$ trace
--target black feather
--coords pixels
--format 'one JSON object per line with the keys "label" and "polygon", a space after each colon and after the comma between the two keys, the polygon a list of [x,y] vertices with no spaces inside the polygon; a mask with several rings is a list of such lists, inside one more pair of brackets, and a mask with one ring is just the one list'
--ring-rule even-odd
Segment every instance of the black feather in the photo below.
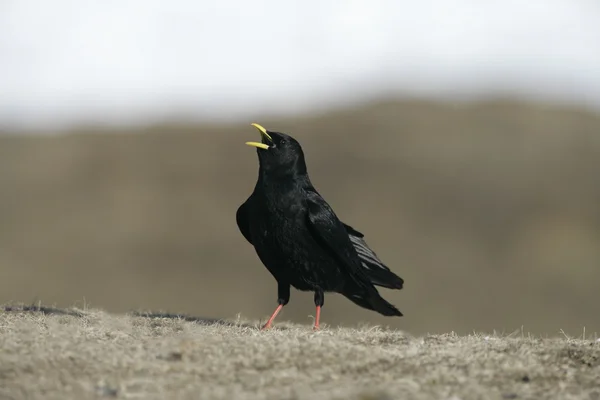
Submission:
{"label": "black feather", "polygon": [[361,264],[372,283],[376,285],[392,289],[402,289],[404,281],[390,270],[379,258],[375,252],[370,248],[364,239],[364,235],[347,224],[344,224],[353,245],[361,262]]}

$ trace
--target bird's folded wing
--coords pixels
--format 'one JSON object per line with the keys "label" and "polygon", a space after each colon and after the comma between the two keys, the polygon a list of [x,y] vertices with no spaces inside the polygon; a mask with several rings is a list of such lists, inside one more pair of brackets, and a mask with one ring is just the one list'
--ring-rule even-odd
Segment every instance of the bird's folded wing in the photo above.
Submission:
{"label": "bird's folded wing", "polygon": [[353,245],[343,224],[336,216],[330,206],[316,192],[309,192],[307,197],[308,215],[308,226],[313,236],[318,243],[338,260],[339,264],[343,267],[360,283],[365,279],[368,280],[361,265],[361,261],[353,250]]}
{"label": "bird's folded wing", "polygon": [[386,271],[390,271],[390,269],[381,261],[373,250],[369,247],[364,239],[364,235],[347,224],[343,223],[345,228],[348,233],[350,239],[358,255],[361,260],[363,267],[369,270],[378,269],[382,269]]}
{"label": "bird's folded wing", "polygon": [[350,226],[344,223],[344,226],[360,260],[366,274],[372,283],[376,285],[392,289],[402,289],[404,280],[391,271],[378,257],[374,251],[369,247],[364,239],[364,235]]}
{"label": "bird's folded wing", "polygon": [[364,239],[364,235],[350,226],[345,224],[339,220],[326,202],[316,192],[309,192],[308,200],[309,222],[313,232],[313,236],[336,257],[341,264],[345,266],[357,277],[366,277],[368,281],[375,285],[392,289],[402,289],[404,280],[390,270],[369,247]]}

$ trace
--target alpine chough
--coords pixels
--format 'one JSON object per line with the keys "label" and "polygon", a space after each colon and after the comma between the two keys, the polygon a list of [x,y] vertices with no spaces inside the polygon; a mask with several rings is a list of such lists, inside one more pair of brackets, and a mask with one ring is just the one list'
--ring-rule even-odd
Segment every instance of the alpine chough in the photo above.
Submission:
{"label": "alpine chough", "polygon": [[324,303],[324,292],[338,292],[361,307],[375,311],[385,316],[403,316],[399,310],[380,296],[374,285],[392,289],[402,289],[404,280],[389,269],[368,246],[362,233],[339,220],[332,208],[320,195],[310,181],[302,147],[296,139],[284,133],[269,131],[254,122],[253,125],[261,132],[262,142],[245,142],[257,148],[259,166],[257,182],[252,193],[236,212],[236,222],[242,234],[249,243],[253,245],[259,258],[278,283],[278,306],[262,329],[270,328],[273,321],[282,308],[290,301],[290,285],[301,291],[313,291],[316,308],[314,330],[319,328],[320,311]]}

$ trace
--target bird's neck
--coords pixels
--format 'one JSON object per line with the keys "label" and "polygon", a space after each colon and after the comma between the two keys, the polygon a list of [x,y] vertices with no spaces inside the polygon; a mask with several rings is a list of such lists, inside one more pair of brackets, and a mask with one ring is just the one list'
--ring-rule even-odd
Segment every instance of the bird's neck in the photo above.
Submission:
{"label": "bird's neck", "polygon": [[260,170],[257,185],[265,189],[272,189],[280,192],[289,190],[292,191],[301,188],[312,186],[308,174],[293,170]]}
{"label": "bird's neck", "polygon": [[308,174],[306,165],[304,160],[294,160],[296,161],[286,164],[281,164],[277,165],[260,162],[259,171],[259,179],[261,178],[265,180],[273,181],[280,180],[288,180],[301,181],[308,180]]}
{"label": "bird's neck", "polygon": [[259,175],[263,175],[271,177],[278,177],[287,178],[302,177],[303,175],[307,175],[307,167],[303,158],[298,158],[298,159],[281,163],[273,163],[259,158]]}

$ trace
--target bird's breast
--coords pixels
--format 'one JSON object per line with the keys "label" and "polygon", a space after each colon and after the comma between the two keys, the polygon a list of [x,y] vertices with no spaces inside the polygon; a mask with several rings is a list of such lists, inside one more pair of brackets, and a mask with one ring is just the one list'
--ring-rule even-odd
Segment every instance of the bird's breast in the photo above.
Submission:
{"label": "bird's breast", "polygon": [[264,196],[261,198],[257,198],[257,204],[251,217],[251,228],[254,242],[266,253],[278,258],[282,257],[294,251],[298,251],[301,246],[302,238],[306,230],[306,209],[302,203],[301,199],[290,196],[279,196],[279,198]]}

